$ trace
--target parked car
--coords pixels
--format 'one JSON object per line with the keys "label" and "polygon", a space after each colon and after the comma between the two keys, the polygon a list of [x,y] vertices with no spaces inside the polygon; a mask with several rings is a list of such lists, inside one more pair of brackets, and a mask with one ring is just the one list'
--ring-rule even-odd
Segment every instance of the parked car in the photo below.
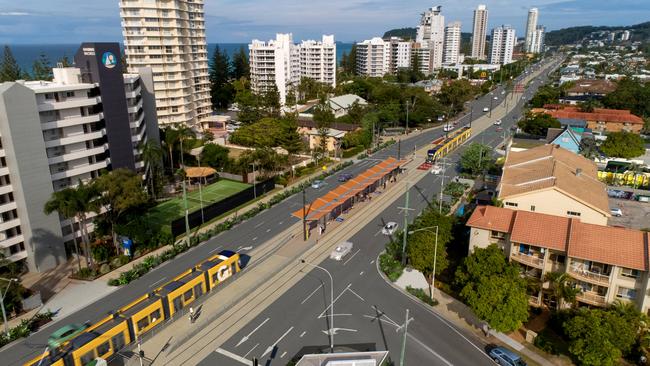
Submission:
{"label": "parked car", "polygon": [[443,129],[444,132],[448,132],[452,130],[453,130],[454,126],[450,124],[448,124],[444,126]]}
{"label": "parked car", "polygon": [[527,366],[527,365],[520,356],[509,350],[503,347],[496,347],[489,350],[488,354],[498,365],[507,366]]}
{"label": "parked car", "polygon": [[354,175],[347,173],[343,173],[338,176],[338,181],[341,182],[346,182],[354,177],[352,176]]}
{"label": "parked car", "polygon": [[489,108],[488,107],[484,107],[483,110],[483,112],[489,112]]}
{"label": "parked car", "polygon": [[320,189],[322,186],[323,188],[324,182],[321,180],[316,180],[312,182],[311,187],[315,189]]}
{"label": "parked car", "polygon": [[398,226],[399,225],[395,222],[388,222],[382,229],[382,234],[388,236],[393,235],[393,233],[397,230]]}
{"label": "parked car", "polygon": [[431,173],[437,175],[441,173],[442,171],[442,167],[438,165],[434,165],[431,170]]}
{"label": "parked car", "polygon": [[623,215],[622,210],[619,208],[610,208],[610,213],[611,211],[612,216],[618,217],[622,217]]}
{"label": "parked car", "polygon": [[499,126],[502,124],[502,120],[500,119],[499,119],[495,121],[494,124],[494,125]]}
{"label": "parked car", "polygon": [[342,242],[337,246],[331,254],[330,257],[331,259],[339,261],[343,259],[352,249],[353,245],[353,243],[349,242]]}

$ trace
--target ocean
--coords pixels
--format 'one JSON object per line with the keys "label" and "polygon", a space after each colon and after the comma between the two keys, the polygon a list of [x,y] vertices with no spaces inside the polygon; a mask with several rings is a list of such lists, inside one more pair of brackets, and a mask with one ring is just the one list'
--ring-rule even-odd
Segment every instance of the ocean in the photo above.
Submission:
{"label": "ocean", "polygon": [[[45,44],[41,45],[10,45],[13,54],[22,70],[31,72],[33,63],[37,59],[42,52],[49,58],[52,66],[56,66],[57,61],[66,56],[72,61],[74,55],[79,47],[79,44]],[[249,46],[245,43],[218,43],[219,47],[227,51],[231,56],[242,47],[247,51]],[[337,63],[339,63],[343,52],[349,53],[352,47],[352,43],[337,43]],[[207,45],[210,58],[217,44],[212,43]]]}

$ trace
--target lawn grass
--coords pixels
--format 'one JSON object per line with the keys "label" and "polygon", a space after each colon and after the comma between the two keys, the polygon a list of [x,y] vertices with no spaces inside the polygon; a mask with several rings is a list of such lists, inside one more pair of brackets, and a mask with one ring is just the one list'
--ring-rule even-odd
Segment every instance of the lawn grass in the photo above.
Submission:
{"label": "lawn grass", "polygon": [[[200,197],[203,196],[203,205],[205,206],[233,195],[251,186],[250,185],[234,181],[222,179],[212,184],[202,187],[200,192],[198,188],[188,193],[188,209],[190,213],[201,208],[201,204]],[[171,221],[183,216],[185,211],[184,202],[182,196],[164,202],[151,209],[147,215],[147,220],[152,224],[164,227],[169,225]]]}

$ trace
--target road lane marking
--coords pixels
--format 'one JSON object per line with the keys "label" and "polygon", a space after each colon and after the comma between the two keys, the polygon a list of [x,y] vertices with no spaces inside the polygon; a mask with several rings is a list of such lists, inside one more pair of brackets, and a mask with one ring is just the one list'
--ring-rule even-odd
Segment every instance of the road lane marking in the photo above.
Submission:
{"label": "road lane marking", "polygon": [[245,358],[256,348],[260,345],[259,344],[258,342],[256,345],[243,356]]}
{"label": "road lane marking", "polygon": [[377,231],[374,235],[375,237],[381,233],[383,231],[381,229]]}
{"label": "road lane marking", "polygon": [[357,251],[344,262],[343,265],[344,266],[351,260],[352,260],[354,256],[360,252],[360,249],[357,250]]}
{"label": "road lane marking", "polygon": [[258,237],[254,237],[252,240],[252,241],[256,241]]}
{"label": "road lane marking", "polygon": [[266,230],[267,233],[271,231],[270,227],[269,229]]}
{"label": "road lane marking", "polygon": [[300,335],[299,337],[302,338],[306,333],[306,331],[303,331]]}
{"label": "road lane marking", "polygon": [[359,275],[360,275],[360,276],[364,274],[364,271],[361,271]]}
{"label": "road lane marking", "polygon": [[326,330],[322,330],[323,333],[327,335],[331,335],[332,332],[335,336],[340,331],[357,332],[357,330],[356,329],[340,328],[333,328]]}
{"label": "road lane marking", "polygon": [[407,333],[407,336],[418,344],[423,348],[431,353],[438,358],[447,365],[450,366],[454,366],[449,361],[444,358],[439,354],[422,342],[409,333]]}
{"label": "road lane marking", "polygon": [[273,344],[269,346],[261,356],[262,358],[264,357],[272,351],[283,338],[291,332],[294,328],[292,325],[280,338],[279,337]]}
{"label": "road lane marking", "polygon": [[281,358],[283,358],[287,353],[287,351],[284,351],[280,357]]}
{"label": "road lane marking", "polygon": [[373,260],[369,263],[372,264],[376,261],[374,260]]}
{"label": "road lane marking", "polygon": [[239,347],[242,343],[246,342],[250,337],[251,336],[267,322],[271,319],[270,318],[266,318],[266,319],[248,334],[241,339],[237,344],[235,347]]}
{"label": "road lane marking", "polygon": [[[336,303],[339,298],[350,288],[351,284],[350,284],[334,299],[333,303]],[[323,316],[332,305],[332,303],[326,307],[326,309],[316,318],[322,318]]]}
{"label": "road lane marking", "polygon": [[224,247],[222,246],[218,246],[218,247],[209,252],[209,254],[211,254],[221,249],[222,248]]}
{"label": "road lane marking", "polygon": [[228,351],[221,348],[216,348],[216,352],[221,354],[232,359],[248,366],[252,365],[251,364],[251,361],[245,358]]}
{"label": "road lane marking", "polygon": [[264,221],[262,221],[262,222],[254,226],[254,228],[257,228],[263,225],[264,223]]}
{"label": "road lane marking", "polygon": [[162,278],[155,282],[150,285],[149,288],[155,287],[156,285],[160,283],[166,279],[166,277],[162,277]]}
{"label": "road lane marking", "polygon": [[277,224],[280,225],[281,225],[285,222],[282,221]]}
{"label": "road lane marking", "polygon": [[349,291],[351,292],[360,299],[365,302],[365,299],[359,295],[353,290],[350,287]]}
{"label": "road lane marking", "polygon": [[307,296],[301,303],[301,305],[305,303],[311,296],[323,286],[323,284],[320,285]]}

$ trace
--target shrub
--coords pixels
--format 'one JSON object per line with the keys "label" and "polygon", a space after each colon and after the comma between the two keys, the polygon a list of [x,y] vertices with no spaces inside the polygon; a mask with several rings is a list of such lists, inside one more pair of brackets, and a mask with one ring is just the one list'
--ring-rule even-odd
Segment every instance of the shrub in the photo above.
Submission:
{"label": "shrub", "polygon": [[392,282],[395,282],[401,275],[404,269],[399,261],[395,260],[393,257],[386,253],[384,253],[380,256],[379,265],[380,263],[380,268]]}
{"label": "shrub", "polygon": [[560,348],[557,343],[558,341],[561,342],[560,338],[552,334],[550,330],[546,328],[540,332],[537,336],[534,341],[534,345],[541,350],[547,353],[551,354],[556,355],[560,354]]}
{"label": "shrub", "polygon": [[81,279],[90,279],[94,277],[95,276],[95,272],[93,269],[86,267],[84,268],[83,268],[76,273],[77,277]]}
{"label": "shrub", "polygon": [[437,300],[431,298],[423,289],[419,288],[414,288],[410,286],[407,286],[406,289],[407,291],[418,298],[422,301],[431,306],[435,306],[438,304]]}
{"label": "shrub", "polygon": [[101,275],[107,274],[111,270],[111,266],[107,264],[102,264],[100,267],[99,271]]}

